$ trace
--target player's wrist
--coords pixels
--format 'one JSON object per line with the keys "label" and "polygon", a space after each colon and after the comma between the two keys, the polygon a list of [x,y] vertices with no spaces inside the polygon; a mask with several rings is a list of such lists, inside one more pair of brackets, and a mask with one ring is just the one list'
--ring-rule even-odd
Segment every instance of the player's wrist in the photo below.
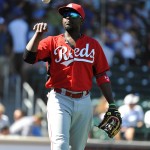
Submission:
{"label": "player's wrist", "polygon": [[109,103],[109,107],[110,109],[113,108],[117,108],[116,104],[113,102],[114,103]]}
{"label": "player's wrist", "polygon": [[117,105],[113,102],[114,103],[109,103],[109,106],[115,106]]}

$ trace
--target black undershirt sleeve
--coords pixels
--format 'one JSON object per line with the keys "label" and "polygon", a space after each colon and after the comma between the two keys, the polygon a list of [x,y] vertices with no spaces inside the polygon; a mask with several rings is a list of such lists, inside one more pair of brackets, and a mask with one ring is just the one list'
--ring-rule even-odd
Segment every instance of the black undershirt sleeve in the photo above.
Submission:
{"label": "black undershirt sleeve", "polygon": [[32,51],[25,50],[23,56],[24,61],[30,64],[34,64],[36,59],[37,52],[30,52]]}

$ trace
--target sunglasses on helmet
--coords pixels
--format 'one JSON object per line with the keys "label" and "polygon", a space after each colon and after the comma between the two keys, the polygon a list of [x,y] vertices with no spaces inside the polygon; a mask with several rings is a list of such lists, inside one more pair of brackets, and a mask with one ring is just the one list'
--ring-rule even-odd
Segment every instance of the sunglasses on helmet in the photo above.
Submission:
{"label": "sunglasses on helmet", "polygon": [[68,17],[73,18],[77,18],[81,17],[78,13],[74,12],[65,12],[63,15],[64,18]]}

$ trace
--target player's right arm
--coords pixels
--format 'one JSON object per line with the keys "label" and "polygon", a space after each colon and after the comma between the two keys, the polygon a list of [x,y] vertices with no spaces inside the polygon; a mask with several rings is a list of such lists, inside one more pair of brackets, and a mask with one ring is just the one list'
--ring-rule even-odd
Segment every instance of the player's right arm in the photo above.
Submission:
{"label": "player's right arm", "polygon": [[26,46],[26,50],[33,52],[36,52],[37,50],[38,45],[40,41],[42,38],[43,33],[47,31],[47,23],[38,23],[34,25],[33,29],[35,32],[33,36]]}
{"label": "player's right arm", "polygon": [[41,41],[43,33],[47,31],[47,23],[38,23],[34,25],[33,29],[35,32],[33,36],[27,44],[26,47],[26,49],[23,56],[24,61],[26,61],[28,63],[33,64],[35,62],[38,48],[39,42]]}

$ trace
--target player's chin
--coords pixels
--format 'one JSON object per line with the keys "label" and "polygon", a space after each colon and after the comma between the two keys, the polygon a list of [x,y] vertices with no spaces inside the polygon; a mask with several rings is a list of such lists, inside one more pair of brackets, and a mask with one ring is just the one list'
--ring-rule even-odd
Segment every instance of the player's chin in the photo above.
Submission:
{"label": "player's chin", "polygon": [[74,30],[73,29],[73,27],[69,25],[66,25],[65,28],[65,30],[70,31]]}

